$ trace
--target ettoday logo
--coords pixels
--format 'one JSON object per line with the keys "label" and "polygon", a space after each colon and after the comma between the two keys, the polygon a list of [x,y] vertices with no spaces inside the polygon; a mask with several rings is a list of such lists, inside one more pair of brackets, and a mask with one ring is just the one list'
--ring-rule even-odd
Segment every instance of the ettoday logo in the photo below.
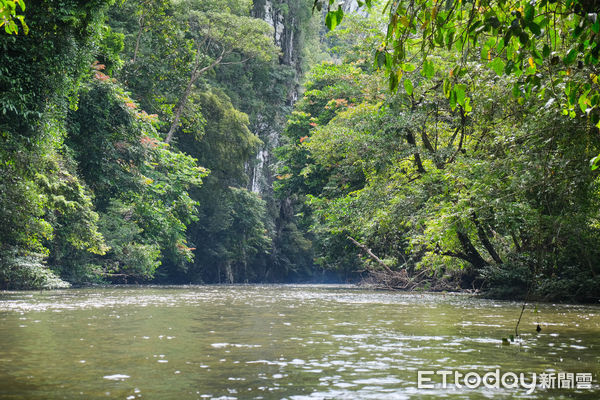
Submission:
{"label": "ettoday logo", "polygon": [[533,393],[538,387],[541,389],[592,389],[592,373],[559,373],[551,372],[538,374],[534,372],[529,374],[523,373],[507,372],[501,373],[500,368],[496,370],[483,373],[476,371],[470,371],[466,373],[462,373],[458,371],[447,370],[429,371],[418,371],[417,378],[417,388],[422,389],[434,389],[438,381],[444,389],[451,385],[459,389],[463,387],[471,389],[482,387],[493,389],[525,389],[527,394]]}

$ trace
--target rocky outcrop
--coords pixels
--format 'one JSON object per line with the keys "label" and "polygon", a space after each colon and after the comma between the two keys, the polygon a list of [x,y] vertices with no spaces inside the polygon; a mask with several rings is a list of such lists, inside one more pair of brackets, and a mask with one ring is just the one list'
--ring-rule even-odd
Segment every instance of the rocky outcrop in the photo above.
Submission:
{"label": "rocky outcrop", "polygon": [[273,104],[274,109],[281,110],[281,112],[269,115],[257,115],[252,122],[252,131],[259,136],[263,142],[262,148],[258,151],[256,159],[247,167],[250,178],[249,189],[269,198],[272,194],[271,188],[273,180],[272,165],[275,161],[273,151],[279,144],[279,138],[287,119],[286,115],[297,100],[300,87],[299,80],[301,73],[302,26],[305,19],[310,16],[310,5],[308,1],[296,0],[255,0],[253,6],[252,15],[269,23],[273,28],[273,41],[280,49],[279,64],[286,72],[286,80],[275,83],[282,86],[283,96],[275,101],[279,104]]}

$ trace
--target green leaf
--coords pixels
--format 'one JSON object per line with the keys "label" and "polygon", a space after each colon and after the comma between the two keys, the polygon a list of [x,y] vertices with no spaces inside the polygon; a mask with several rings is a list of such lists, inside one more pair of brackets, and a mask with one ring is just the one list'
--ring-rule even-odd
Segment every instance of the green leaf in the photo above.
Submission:
{"label": "green leaf", "polygon": [[540,36],[541,34],[541,29],[539,25],[532,21],[532,22],[529,23],[528,26],[531,32],[536,36]]}
{"label": "green leaf", "polygon": [[514,83],[512,90],[512,95],[515,97],[519,97],[521,93],[521,91],[518,83]]}
{"label": "green leaf", "polygon": [[330,12],[332,11],[328,12],[325,19],[325,23],[328,29],[333,30],[337,24],[337,17],[334,12]]}
{"label": "green leaf", "polygon": [[444,79],[443,85],[443,89],[444,95],[448,98],[450,95],[451,84],[449,80],[448,79]]}
{"label": "green leaf", "polygon": [[598,155],[590,160],[590,166],[592,170],[595,170],[599,168],[600,166],[600,155]]}
{"label": "green leaf", "polygon": [[337,11],[336,11],[338,26],[342,21],[344,16],[344,12],[341,6],[339,6]]}
{"label": "green leaf", "polygon": [[527,44],[529,40],[529,36],[525,31],[521,31],[521,32],[519,35],[519,40],[521,44],[525,45]]}
{"label": "green leaf", "polygon": [[454,111],[456,107],[456,94],[455,90],[451,90],[449,94],[450,94],[449,99],[451,109]]}
{"label": "green leaf", "polygon": [[343,11],[341,7],[340,7],[335,11],[329,11],[326,16],[325,21],[326,26],[331,30],[333,30],[340,24],[342,20],[344,15]]}
{"label": "green leaf", "polygon": [[503,39],[504,44],[505,46],[508,45],[513,33],[512,30],[508,30]]}
{"label": "green leaf", "polygon": [[465,105],[466,91],[466,85],[463,84],[462,84],[455,85],[454,90],[456,94],[456,100],[459,105],[463,106]]}
{"label": "green leaf", "polygon": [[500,76],[504,73],[505,64],[503,60],[499,58],[495,58],[494,60],[489,63],[488,64],[489,67],[494,70],[495,73],[499,76]]}
{"label": "green leaf", "polygon": [[454,40],[455,31],[456,30],[453,29],[449,30],[446,36],[445,41],[447,49],[448,50],[450,50]]}
{"label": "green leaf", "polygon": [[467,114],[468,113],[472,111],[472,107],[470,103],[470,98],[468,97],[466,97],[464,106],[464,110]]}
{"label": "green leaf", "polygon": [[470,25],[469,30],[468,28],[469,33],[471,33],[477,29],[482,23],[480,20],[476,20],[475,22]]}
{"label": "green leaf", "polygon": [[581,111],[585,113],[588,107],[587,104],[588,97],[587,99],[587,93],[585,93],[581,95],[578,100],[579,108],[580,106]]}
{"label": "green leaf", "polygon": [[390,72],[389,83],[389,88],[391,92],[395,91],[398,86],[398,78],[397,74],[392,72],[391,74]]}
{"label": "green leaf", "polygon": [[412,95],[414,90],[414,88],[411,80],[407,78],[405,78],[403,82],[403,85],[405,90],[408,95]]}
{"label": "green leaf", "polygon": [[571,49],[565,57],[564,56],[563,62],[567,65],[571,64],[576,60],[578,52],[577,51],[574,47],[573,49]]}
{"label": "green leaf", "polygon": [[488,45],[483,45],[481,49],[480,56],[482,61],[483,60],[488,60],[488,55],[490,51],[490,47],[486,46]]}
{"label": "green leaf", "polygon": [[376,58],[375,56],[377,69],[379,69],[385,66],[386,64],[386,56],[384,52],[378,50],[376,53]]}
{"label": "green leaf", "polygon": [[542,52],[543,57],[545,58],[549,57],[550,53],[550,46],[549,48],[548,44],[544,44]]}
{"label": "green leaf", "polygon": [[504,72],[506,75],[510,74],[513,70],[515,64],[514,63],[511,59],[506,65],[505,69],[504,67]]}
{"label": "green leaf", "polygon": [[423,64],[422,71],[421,69],[421,74],[428,79],[432,79],[435,74],[435,69],[432,61],[426,60]]}
{"label": "green leaf", "polygon": [[527,4],[525,7],[524,13],[524,17],[526,21],[530,22],[533,21],[533,20],[535,16],[535,9],[531,4]]}
{"label": "green leaf", "polygon": [[414,64],[410,63],[403,63],[402,66],[402,70],[406,72],[411,72],[415,70],[416,68],[416,66]]}

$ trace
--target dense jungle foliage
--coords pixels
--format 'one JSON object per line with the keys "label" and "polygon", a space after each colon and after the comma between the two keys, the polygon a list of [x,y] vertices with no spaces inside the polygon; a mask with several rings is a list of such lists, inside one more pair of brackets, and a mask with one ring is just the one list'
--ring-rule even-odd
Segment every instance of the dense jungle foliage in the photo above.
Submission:
{"label": "dense jungle foliage", "polygon": [[[1,135],[0,166],[0,286],[4,288],[29,288],[110,282],[236,282],[289,278],[289,273],[270,270],[274,228],[267,217],[266,201],[248,189],[248,173],[262,140],[251,129],[260,118],[283,118],[289,107],[286,100],[294,86],[298,69],[280,62],[280,50],[274,43],[272,26],[254,15],[264,7],[243,0],[163,1],[6,1],[0,4],[3,32],[0,38]],[[299,31],[311,18],[309,1],[297,5],[296,20]],[[275,4],[282,9],[288,2],[282,1]]]}
{"label": "dense jungle foliage", "polygon": [[286,130],[287,144],[280,149],[281,162],[278,190],[286,196],[296,195],[301,223],[309,227],[321,265],[351,271],[364,268],[386,286],[444,288],[454,281],[464,288],[485,289],[489,295],[508,298],[529,297],[594,301],[600,299],[598,154],[600,150],[597,67],[600,38],[595,4],[572,1],[513,2],[359,1],[359,12],[348,15],[336,2],[316,0],[313,7],[327,13],[325,24],[335,30],[329,34],[340,61],[314,68],[308,76],[304,97],[299,101]]}
{"label": "dense jungle foliage", "polygon": [[[184,283],[351,280],[365,278],[381,286],[410,289],[479,289],[495,297],[585,301],[600,301],[600,190],[597,166],[600,162],[600,94],[597,74],[600,28],[595,5],[574,0],[549,2],[361,1],[342,6],[337,1],[163,0],[31,1],[0,0],[0,70],[0,288],[60,287],[69,284],[140,282]],[[266,188],[255,185],[262,163],[266,163]],[[297,102],[298,80],[304,74],[304,82]],[[276,147],[277,161],[268,151]]]}

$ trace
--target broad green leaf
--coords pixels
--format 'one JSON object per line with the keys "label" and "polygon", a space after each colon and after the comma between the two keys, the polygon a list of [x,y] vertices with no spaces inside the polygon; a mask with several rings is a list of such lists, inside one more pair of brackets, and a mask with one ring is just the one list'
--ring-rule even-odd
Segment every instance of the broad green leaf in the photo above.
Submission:
{"label": "broad green leaf", "polygon": [[414,64],[410,63],[403,63],[402,66],[402,70],[406,72],[411,72],[415,70],[416,68],[416,66]]}
{"label": "broad green leaf", "polygon": [[435,74],[435,69],[432,61],[426,60],[423,64],[422,70],[421,71],[422,75],[428,79],[432,79]]}
{"label": "broad green leaf", "polygon": [[328,12],[325,19],[325,23],[328,29],[333,30],[337,24],[337,16],[332,12]]}
{"label": "broad green leaf", "polygon": [[518,83],[514,83],[512,90],[512,93],[513,97],[519,97],[521,94],[521,90]]}
{"label": "broad green leaf", "polygon": [[455,90],[451,90],[449,94],[450,94],[449,98],[449,102],[452,110],[455,110],[456,108],[456,92]]}
{"label": "broad green leaf", "polygon": [[444,79],[443,85],[443,89],[444,95],[448,98],[450,95],[451,84],[449,79]]}
{"label": "broad green leaf", "polygon": [[529,23],[528,26],[532,33],[536,36],[540,36],[541,34],[541,29],[539,25],[532,21],[532,22]]}
{"label": "broad green leaf", "polygon": [[563,61],[566,65],[570,65],[571,64],[576,60],[578,52],[577,53],[577,49],[574,48],[570,50],[564,58]]}
{"label": "broad green leaf", "polygon": [[378,70],[386,65],[386,55],[383,51],[379,51],[378,49],[376,56],[376,64]]}
{"label": "broad green leaf", "polygon": [[472,111],[472,105],[471,107],[470,100],[472,100],[468,97],[465,98],[464,110],[467,114],[468,113]]}
{"label": "broad green leaf", "polygon": [[450,29],[447,34],[445,39],[445,43],[448,50],[450,50],[454,40],[455,31],[454,29]]}
{"label": "broad green leaf", "polygon": [[488,63],[488,65],[499,77],[503,74],[505,66],[505,64],[503,60],[499,58],[495,58],[492,62]]}
{"label": "broad green leaf", "polygon": [[529,36],[525,31],[521,31],[521,32],[519,35],[519,40],[521,44],[525,45],[527,44],[529,40]]}
{"label": "broad green leaf", "polygon": [[389,88],[391,92],[395,91],[398,86],[398,75],[395,73],[390,73],[389,78]]}
{"label": "broad green leaf", "polygon": [[598,155],[590,160],[590,166],[592,170],[595,170],[599,168],[600,166],[600,155]]}
{"label": "broad green leaf", "polygon": [[465,102],[466,92],[466,85],[462,84],[455,85],[454,90],[456,94],[456,100],[459,105],[464,106]]}
{"label": "broad green leaf", "polygon": [[587,107],[586,102],[587,98],[585,95],[581,95],[578,100],[579,108],[580,106],[581,111],[585,113],[587,109]]}
{"label": "broad green leaf", "polygon": [[504,44],[505,46],[508,45],[511,38],[513,34],[512,30],[508,30],[503,39]]}
{"label": "broad green leaf", "polygon": [[413,93],[414,88],[411,80],[407,78],[405,78],[403,82],[403,85],[405,90],[408,95],[412,95]]}
{"label": "broad green leaf", "polygon": [[544,44],[542,52],[543,57],[545,58],[549,57],[550,53],[550,46],[549,48],[548,44]]}
{"label": "broad green leaf", "polygon": [[325,21],[326,26],[331,30],[333,30],[340,24],[342,20],[344,15],[343,11],[341,7],[339,7],[338,10],[334,11],[329,11],[326,16]]}
{"label": "broad green leaf", "polygon": [[533,20],[535,16],[535,10],[534,6],[530,3],[525,6],[524,15],[525,20],[529,22],[533,21]]}
{"label": "broad green leaf", "polygon": [[588,110],[588,105],[591,105],[591,101],[588,97],[590,90],[587,90],[579,97],[578,102],[579,106],[582,112],[584,113]]}

